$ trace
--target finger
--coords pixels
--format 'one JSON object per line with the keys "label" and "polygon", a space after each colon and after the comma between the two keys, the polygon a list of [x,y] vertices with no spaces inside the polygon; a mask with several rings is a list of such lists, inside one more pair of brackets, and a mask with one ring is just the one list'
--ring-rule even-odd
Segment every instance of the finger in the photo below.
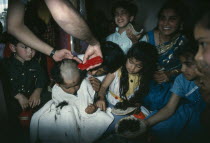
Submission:
{"label": "finger", "polygon": [[98,109],[99,107],[102,111],[102,107],[100,103],[98,106]]}
{"label": "finger", "polygon": [[24,105],[21,105],[22,110],[24,110]]}
{"label": "finger", "polygon": [[95,86],[93,86],[93,90],[97,92],[99,91],[99,87]]}
{"label": "finger", "polygon": [[31,99],[29,102],[29,106],[31,107],[33,102]]}
{"label": "finger", "polygon": [[36,106],[36,102],[35,100],[31,106],[31,108],[34,108],[35,104]]}
{"label": "finger", "polygon": [[92,69],[101,65],[101,63],[99,64],[97,64],[93,66],[91,66],[88,68],[86,69],[88,70]]}
{"label": "finger", "polygon": [[40,99],[38,99],[36,103],[36,106],[38,106],[40,102]]}
{"label": "finger", "polygon": [[93,79],[89,81],[92,82],[90,83],[97,85],[99,84],[99,81],[95,79]]}
{"label": "finger", "polygon": [[94,77],[90,77],[88,78],[91,83],[94,79]]}
{"label": "finger", "polygon": [[[83,64],[87,62],[88,59],[90,59],[90,55],[87,53],[86,52],[83,58]],[[87,50],[88,50],[88,49],[87,48]]]}
{"label": "finger", "polygon": [[73,57],[73,60],[75,60],[79,63],[82,63],[82,60],[77,57]]}
{"label": "finger", "polygon": [[138,40],[141,36],[141,34],[138,34],[136,37]]}
{"label": "finger", "polygon": [[103,105],[103,111],[106,111],[106,106],[104,102]]}
{"label": "finger", "polygon": [[38,103],[39,106],[41,102],[41,101],[39,98]]}
{"label": "finger", "polygon": [[96,106],[99,108],[98,102],[96,102]]}
{"label": "finger", "polygon": [[24,111],[27,107],[27,105],[25,103],[23,106]]}
{"label": "finger", "polygon": [[37,101],[34,101],[32,105],[32,109],[33,108],[37,105]]}
{"label": "finger", "polygon": [[67,55],[71,57],[73,57],[73,56],[72,52],[66,49],[63,49],[60,51],[65,53],[65,55]]}
{"label": "finger", "polygon": [[141,29],[140,34],[144,32],[144,29]]}
{"label": "finger", "polygon": [[32,101],[30,107],[34,107],[33,106],[35,102],[36,101]]}

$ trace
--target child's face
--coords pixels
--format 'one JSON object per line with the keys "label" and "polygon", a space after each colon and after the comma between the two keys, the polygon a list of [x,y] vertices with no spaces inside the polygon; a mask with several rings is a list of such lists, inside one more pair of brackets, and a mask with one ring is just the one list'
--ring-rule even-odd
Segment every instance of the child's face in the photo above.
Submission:
{"label": "child's face", "polygon": [[194,57],[185,57],[181,56],[180,59],[180,63],[181,61],[182,66],[181,70],[187,80],[194,80],[198,77],[198,73],[196,65],[194,59]]}
{"label": "child's face", "polygon": [[114,16],[115,14],[115,21],[116,25],[120,28],[125,28],[128,24],[129,22],[133,22],[132,21],[134,17],[135,16],[130,16],[130,15],[127,10],[126,10],[122,8],[116,8],[115,12]]}
{"label": "child's face", "polygon": [[30,61],[35,55],[35,53],[36,53],[34,49],[32,49],[29,47],[28,47],[22,43],[18,43],[16,46],[15,50],[16,54],[16,56],[15,56],[18,60],[22,62],[26,61]]}
{"label": "child's face", "polygon": [[87,114],[91,114],[95,112],[96,112],[97,108],[94,104],[92,104],[88,105],[88,106],[85,110],[85,111]]}
{"label": "child's face", "polygon": [[172,34],[173,34],[179,29],[180,25],[180,18],[175,12],[173,9],[165,9],[165,11],[164,9],[160,15],[158,22],[158,28],[161,33],[162,34],[168,36],[166,35],[170,36]]}
{"label": "child's face", "polygon": [[81,82],[81,81],[80,77],[76,77],[72,80],[65,80],[64,78],[64,84],[59,84],[59,85],[62,89],[64,92],[71,94],[77,94],[75,93],[79,90]]}
{"label": "child's face", "polygon": [[200,71],[204,74],[210,74],[210,29],[207,29],[200,25],[197,25],[194,30],[194,36],[195,38],[198,42],[199,49],[195,57],[198,67],[199,71]]}
{"label": "child's face", "polygon": [[142,62],[137,60],[134,58],[129,58],[128,60],[127,58],[126,64],[126,68],[129,74],[137,74],[143,67],[143,66]]}

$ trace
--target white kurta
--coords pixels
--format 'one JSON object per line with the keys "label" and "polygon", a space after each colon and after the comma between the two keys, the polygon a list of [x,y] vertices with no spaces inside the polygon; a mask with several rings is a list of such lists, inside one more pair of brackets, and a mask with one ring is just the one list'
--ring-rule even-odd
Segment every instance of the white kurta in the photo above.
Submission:
{"label": "white kurta", "polygon": [[119,28],[117,26],[115,33],[113,33],[106,38],[106,41],[110,41],[119,45],[122,50],[123,50],[126,55],[128,51],[131,47],[132,45],[132,42],[128,37],[126,33],[126,31],[124,31],[124,32],[120,34],[121,33],[118,33]]}
{"label": "white kurta", "polygon": [[[84,79],[82,83],[80,88],[77,93],[77,96],[70,94],[65,93],[59,86],[55,85],[52,91],[52,99],[43,107],[33,115],[31,122],[30,129],[30,133],[31,143],[33,143],[39,140],[44,143],[86,143],[91,143],[102,135],[113,120],[114,118],[109,108],[106,112],[101,111],[98,109],[95,113],[91,114],[86,114],[85,109],[89,104],[93,103],[93,97],[95,92],[92,87],[88,80]],[[55,107],[60,103],[64,101],[67,101],[68,105],[61,107]]]}

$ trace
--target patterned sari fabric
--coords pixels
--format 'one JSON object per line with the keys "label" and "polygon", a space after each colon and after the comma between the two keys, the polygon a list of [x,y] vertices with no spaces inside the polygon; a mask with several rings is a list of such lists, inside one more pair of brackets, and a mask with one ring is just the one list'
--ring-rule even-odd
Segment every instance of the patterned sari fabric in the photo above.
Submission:
{"label": "patterned sari fabric", "polygon": [[[146,41],[153,45],[157,48],[159,56],[158,61],[158,70],[165,71],[170,71],[176,69],[180,69],[181,67],[181,65],[179,61],[175,55],[176,51],[185,43],[186,39],[182,34],[181,36],[181,34],[175,37],[170,41],[162,44],[160,45],[155,45],[154,32],[153,30],[146,35],[146,38],[144,37],[141,39],[147,39]],[[173,82],[176,76],[172,76],[168,82],[164,82],[160,84],[154,81],[152,81],[150,87],[150,91],[148,95],[144,98],[144,106],[151,110],[158,110],[162,108],[168,101],[170,97],[171,93],[170,90],[171,86],[172,88]]]}

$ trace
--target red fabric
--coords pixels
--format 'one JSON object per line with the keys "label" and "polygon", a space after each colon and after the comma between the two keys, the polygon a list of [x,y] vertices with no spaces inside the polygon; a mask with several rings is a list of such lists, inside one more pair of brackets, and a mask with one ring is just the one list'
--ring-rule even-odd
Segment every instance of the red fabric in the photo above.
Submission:
{"label": "red fabric", "polygon": [[32,115],[32,109],[27,109],[29,110],[22,111],[19,115],[19,119],[20,123],[23,128],[29,128],[30,127],[30,123]]}
{"label": "red fabric", "polygon": [[133,114],[134,117],[141,119],[145,119],[146,118],[144,114],[141,112],[137,114]]}

